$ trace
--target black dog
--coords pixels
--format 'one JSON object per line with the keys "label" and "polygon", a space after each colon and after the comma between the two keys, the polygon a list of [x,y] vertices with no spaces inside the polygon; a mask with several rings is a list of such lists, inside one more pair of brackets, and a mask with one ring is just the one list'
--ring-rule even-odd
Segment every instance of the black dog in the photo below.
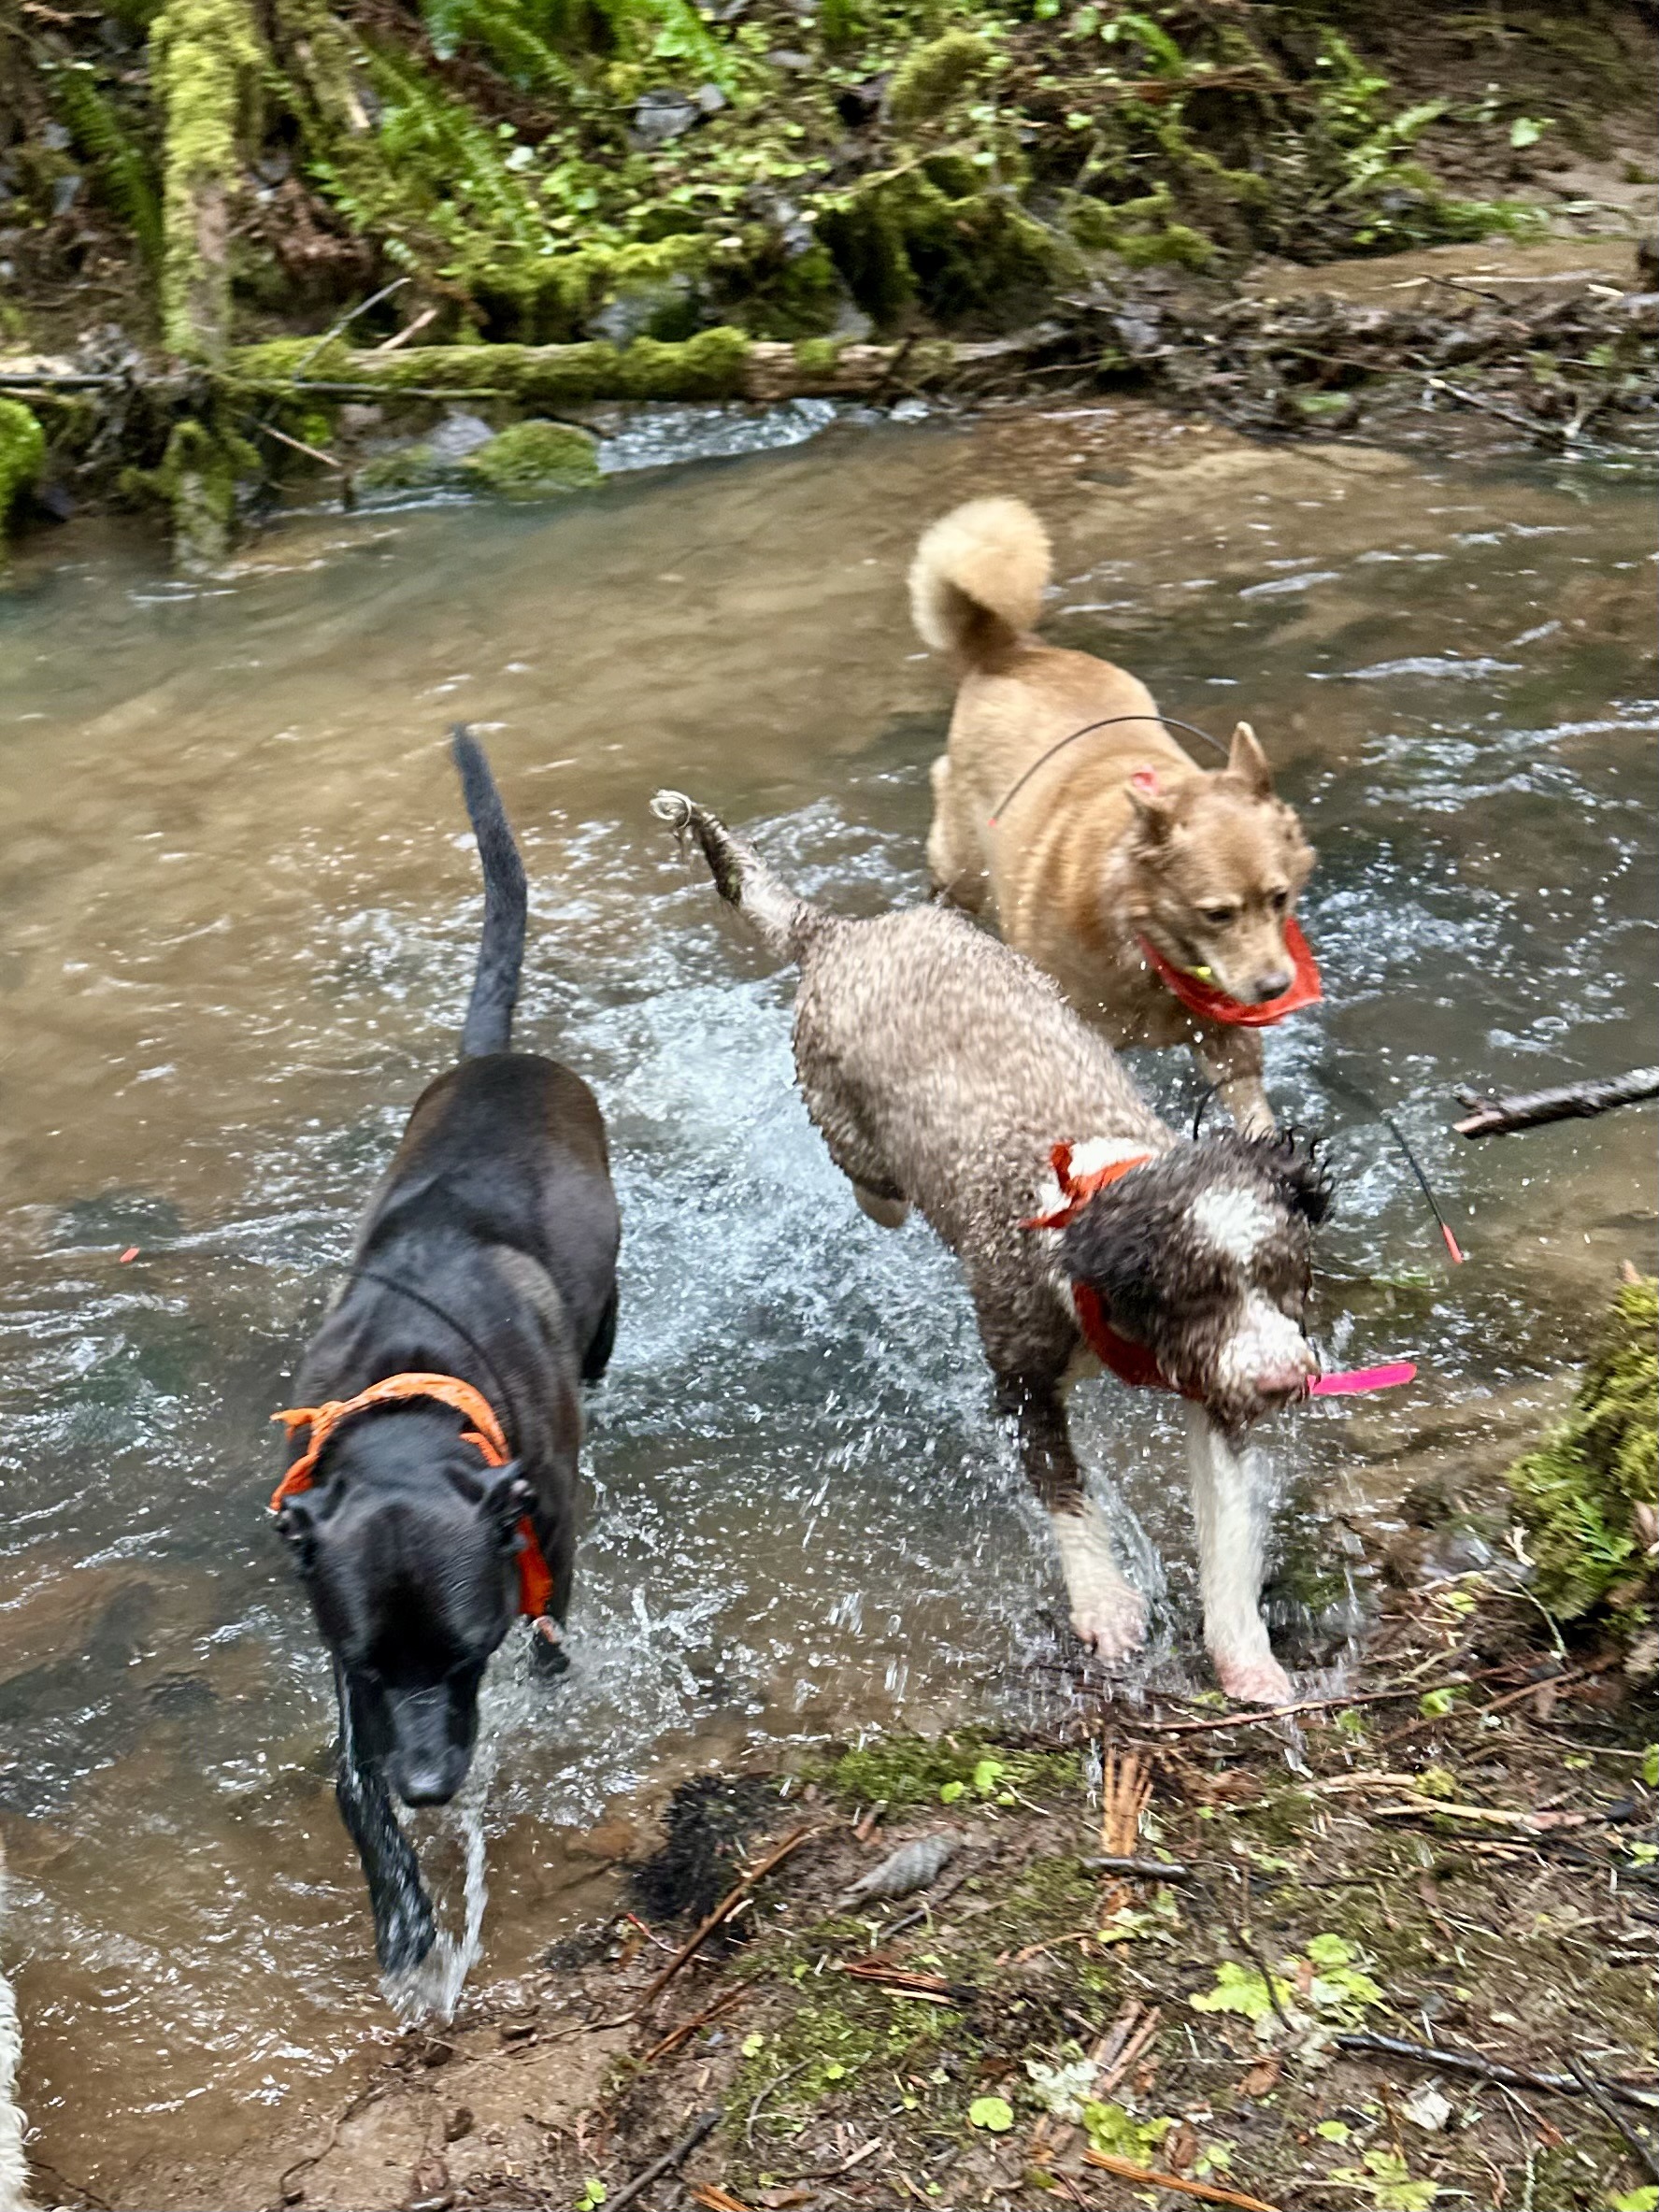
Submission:
{"label": "black dog", "polygon": [[333,1658],[340,1720],[337,1801],[367,1877],[381,1966],[402,1972],[427,1954],[436,1933],[412,1848],[397,1824],[388,1786],[408,1805],[442,1805],[458,1791],[471,1764],[482,1674],[518,1610],[534,1615],[537,1656],[561,1665],[557,1631],[569,1601],[581,1417],[579,1385],[602,1376],[614,1341],[619,1222],[600,1109],[585,1083],[556,1062],[508,1049],[526,931],[524,870],[482,749],[461,729],[452,744],[480,856],[487,897],[479,956],[457,1065],[423,1092],[363,1227],[348,1283],[307,1352],[296,1384],[304,1406],[289,1415],[291,1463],[273,1505]]}

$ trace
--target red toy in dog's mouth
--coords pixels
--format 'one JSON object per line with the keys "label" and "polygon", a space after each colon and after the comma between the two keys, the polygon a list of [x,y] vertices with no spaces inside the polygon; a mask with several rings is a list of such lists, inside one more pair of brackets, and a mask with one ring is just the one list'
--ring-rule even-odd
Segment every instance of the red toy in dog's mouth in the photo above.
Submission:
{"label": "red toy in dog's mouth", "polygon": [[1288,1014],[1323,999],[1323,986],[1315,957],[1296,921],[1290,918],[1283,925],[1283,942],[1293,963],[1293,982],[1280,995],[1259,1005],[1247,1005],[1230,996],[1206,978],[1178,967],[1143,934],[1139,939],[1141,949],[1164,983],[1182,1004],[1198,1016],[1230,1026],[1263,1027],[1275,1024]]}

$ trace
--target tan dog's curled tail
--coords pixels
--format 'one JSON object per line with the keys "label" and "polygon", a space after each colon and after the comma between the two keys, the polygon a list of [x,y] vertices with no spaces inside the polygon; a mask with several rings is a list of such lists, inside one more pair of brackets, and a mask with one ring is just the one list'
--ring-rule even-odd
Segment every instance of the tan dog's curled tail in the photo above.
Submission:
{"label": "tan dog's curled tail", "polygon": [[994,662],[1036,625],[1051,569],[1050,543],[1042,523],[1025,504],[1014,498],[988,497],[966,502],[932,525],[921,539],[908,577],[913,624],[926,645],[974,667]]}
{"label": "tan dog's curled tail", "polygon": [[680,792],[663,789],[651,801],[652,814],[671,826],[683,842],[688,834],[697,840],[722,899],[742,914],[769,949],[785,959],[797,960],[809,937],[831,922],[831,917],[789,892],[750,846],[734,835],[719,817]]}

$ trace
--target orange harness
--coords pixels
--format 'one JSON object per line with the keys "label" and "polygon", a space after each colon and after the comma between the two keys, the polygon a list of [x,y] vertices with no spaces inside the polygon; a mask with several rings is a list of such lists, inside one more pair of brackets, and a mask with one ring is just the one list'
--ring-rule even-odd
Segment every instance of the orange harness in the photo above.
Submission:
{"label": "orange harness", "polygon": [[[278,1512],[288,1498],[312,1488],[316,1465],[330,1437],[348,1420],[373,1407],[420,1398],[433,1399],[451,1406],[474,1424],[461,1432],[461,1440],[475,1447],[490,1467],[507,1465],[512,1455],[499,1420],[484,1394],[461,1378],[439,1374],[406,1373],[386,1377],[349,1400],[327,1402],[316,1407],[285,1409],[271,1416],[293,1436],[299,1429],[309,1428],[309,1440],[302,1455],[291,1464],[270,1498],[270,1511]],[[521,1542],[518,1557],[521,1613],[534,1620],[543,1617],[552,1592],[552,1580],[530,1516],[524,1515],[517,1525]]]}

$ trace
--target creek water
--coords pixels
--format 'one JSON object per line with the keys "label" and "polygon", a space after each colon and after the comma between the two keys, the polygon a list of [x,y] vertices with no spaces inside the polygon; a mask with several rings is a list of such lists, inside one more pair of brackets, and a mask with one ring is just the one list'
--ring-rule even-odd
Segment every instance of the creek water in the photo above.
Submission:
{"label": "creek water", "polygon": [[[1042,506],[1058,541],[1050,635],[1126,660],[1173,712],[1224,733],[1248,713],[1322,855],[1303,912],[1329,998],[1269,1038],[1269,1086],[1288,1120],[1328,1133],[1340,1198],[1323,1244],[1315,1327],[1333,1363],[1418,1359],[1414,1390],[1286,1417],[1271,1440],[1289,1485],[1274,1611],[1304,1681],[1338,1665],[1370,1603],[1357,1531],[1384,1535],[1406,1487],[1444,1463],[1488,1460],[1552,1401],[1623,1258],[1651,1243],[1652,1126],[1639,1113],[1475,1148],[1449,1134],[1454,1082],[1517,1088],[1653,1059],[1649,498],[1615,476],[1517,463],[1461,465],[1351,450],[1251,450],[1220,434],[1098,408],[828,432],[795,449],[625,478],[557,508],[293,517],[214,585],[167,583],[148,546],[90,532],[64,539],[0,598],[1,1341],[6,1513],[0,1526],[0,1777],[30,2114],[48,2167],[125,2205],[168,2155],[224,2146],[385,2029],[359,1874],[331,1801],[327,1672],[263,1511],[278,1454],[267,1424],[411,1099],[453,1050],[479,927],[477,867],[441,737],[462,717],[488,741],[532,874],[534,931],[518,1037],[576,1064],[607,1110],[625,1224],[618,1350],[592,1409],[589,1500],[565,1681],[533,1686],[513,1644],[492,1671],[481,1785],[430,1845],[457,1918],[469,1835],[486,1840],[490,1895],[476,1977],[511,1973],[613,1890],[607,1835],[674,1774],[878,1723],[1051,1716],[1063,1692],[1058,1579],[998,1429],[955,1266],[919,1222],[885,1234],[857,1214],[791,1090],[789,979],[731,929],[646,810],[669,780],[748,825],[793,882],[851,912],[922,896],[927,763],[942,740],[949,684],[908,633],[902,575],[920,524],[973,491],[1021,491]],[[1167,1685],[1203,1686],[1178,1425],[1168,1406],[1099,1383],[1076,1400],[1085,1459],[1118,1486],[1124,1543],[1159,1597],[1149,1670]],[[1343,1082],[1372,1090],[1413,1135],[1470,1257],[1451,1272],[1401,1157]],[[1170,1111],[1191,1112],[1196,1078],[1170,1055],[1138,1063]]]}

